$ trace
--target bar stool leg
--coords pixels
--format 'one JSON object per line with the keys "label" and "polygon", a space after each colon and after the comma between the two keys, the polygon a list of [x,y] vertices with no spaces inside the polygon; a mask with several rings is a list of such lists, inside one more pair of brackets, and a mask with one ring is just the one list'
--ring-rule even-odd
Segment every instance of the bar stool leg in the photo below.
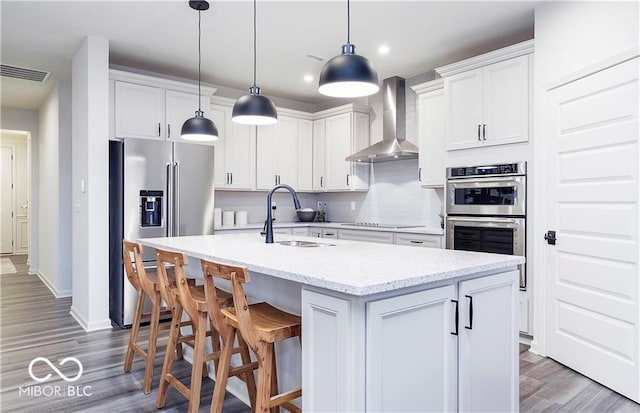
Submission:
{"label": "bar stool leg", "polygon": [[[252,411],[255,411],[256,405],[256,385],[254,375],[252,370],[244,373],[244,378],[246,383]],[[252,363],[248,347],[241,334],[237,334],[235,329],[233,329],[234,333],[238,339],[238,343],[242,350],[240,354],[243,366]]]}
{"label": "bar stool leg", "polygon": [[216,382],[214,388],[210,413],[221,413],[222,411],[230,365],[233,348],[233,343],[235,332],[233,328],[229,327],[226,332],[226,334],[223,338],[224,345],[220,354],[219,361],[219,366],[216,370]]}
{"label": "bar stool leg", "polygon": [[268,344],[270,343],[258,342],[257,354],[259,362],[258,385],[256,403],[256,413],[266,413],[270,411],[269,407],[269,403],[271,395],[271,379],[273,367],[273,355],[272,357],[273,347]]}
{"label": "bar stool leg", "polygon": [[194,351],[192,367],[191,381],[189,395],[189,402],[188,413],[197,413],[199,409],[201,385],[202,385],[203,359],[205,347],[207,314],[199,312],[198,315],[198,319],[194,321],[195,336]]}
{"label": "bar stool leg", "polygon": [[154,366],[158,333],[160,318],[160,297],[158,292],[153,302],[153,306],[151,315],[149,336],[147,349],[147,353],[143,391],[144,394],[150,394],[153,380]]}
{"label": "bar stool leg", "polygon": [[[270,343],[268,346],[271,352],[272,364],[271,370],[272,372],[271,377],[270,392],[270,396],[274,396],[278,394],[277,370],[276,358],[275,353],[275,343]],[[280,406],[275,407],[271,408],[271,413],[280,413]]]}
{"label": "bar stool leg", "polygon": [[174,360],[174,356],[178,338],[180,332],[180,328],[182,309],[179,303],[176,303],[174,308],[172,310],[173,315],[171,325],[170,333],[164,359],[162,372],[160,377],[160,381],[156,405],[157,408],[161,408],[165,406],[167,393],[168,381],[167,375],[170,374]]}
{"label": "bar stool leg", "polygon": [[124,372],[130,372],[132,368],[133,357],[134,355],[134,350],[133,346],[136,344],[138,336],[141,319],[143,311],[144,301],[144,294],[141,290],[138,294],[138,297],[130,336],[125,359],[124,368]]}

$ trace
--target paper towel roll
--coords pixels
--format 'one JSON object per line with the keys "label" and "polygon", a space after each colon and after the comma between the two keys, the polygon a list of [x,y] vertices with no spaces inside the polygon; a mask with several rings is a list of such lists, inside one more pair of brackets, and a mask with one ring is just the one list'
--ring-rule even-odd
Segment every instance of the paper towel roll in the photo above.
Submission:
{"label": "paper towel roll", "polygon": [[225,227],[234,226],[234,215],[235,215],[234,211],[223,211],[222,218],[222,226]]}
{"label": "paper towel roll", "polygon": [[248,217],[247,211],[236,211],[235,220],[236,227],[237,226],[245,226],[247,225]]}
{"label": "paper towel roll", "polygon": [[221,208],[214,208],[214,228],[220,228],[222,225],[222,212]]}

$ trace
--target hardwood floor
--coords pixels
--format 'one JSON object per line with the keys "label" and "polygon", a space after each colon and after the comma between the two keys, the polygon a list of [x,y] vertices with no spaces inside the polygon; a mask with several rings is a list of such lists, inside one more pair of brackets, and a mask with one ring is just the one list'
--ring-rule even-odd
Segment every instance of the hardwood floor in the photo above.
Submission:
{"label": "hardwood floor", "polygon": [[[1,389],[0,412],[156,412],[155,401],[167,334],[160,336],[152,394],[144,395],[141,390],[144,374],[143,362],[136,356],[131,373],[124,374],[123,366],[129,330],[114,329],[89,333],[85,332],[69,314],[71,298],[55,299],[45,285],[35,276],[27,275],[26,256],[10,256],[18,273],[1,275],[0,379]],[[520,363],[520,411],[524,413],[533,412],[640,412],[640,405],[633,402],[550,359],[541,357],[527,351],[527,346],[521,346]],[[49,381],[35,386],[29,374],[29,363],[36,357],[46,357],[67,377],[72,378],[78,374],[78,367],[71,362],[60,367],[59,361],[67,357],[77,357],[85,368],[82,375],[76,382],[66,383],[44,362],[34,364],[33,371],[37,377],[44,377],[48,373],[53,374]],[[187,400],[170,387],[166,407],[160,411],[173,412],[187,412]],[[224,413],[250,412],[249,408],[227,392],[224,404]],[[213,388],[213,381],[205,379],[202,392],[200,412],[208,412]],[[191,366],[187,361],[176,361],[174,373],[182,380],[188,382]],[[60,394],[47,396],[47,391],[55,391],[58,385]],[[72,387],[74,393],[91,395],[70,396],[68,386]],[[37,388],[44,391],[45,395],[34,395]],[[141,332],[142,338],[148,331],[144,327]]]}
{"label": "hardwood floor", "polygon": [[[0,412],[145,412],[156,411],[155,402],[166,342],[167,333],[162,334],[158,344],[153,391],[146,396],[141,392],[145,366],[139,357],[135,357],[132,372],[124,374],[123,369],[124,357],[130,330],[113,329],[86,333],[69,314],[71,298],[55,299],[45,285],[35,276],[27,274],[26,256],[10,256],[18,273],[1,275],[1,325],[0,329],[1,367]],[[78,366],[72,362],[60,366],[60,361],[66,357],[75,357],[82,363],[84,370],[81,377],[75,382],[66,383],[43,361],[33,364],[33,372],[40,378],[52,373],[51,379],[38,385],[29,375],[29,363],[36,357],[47,357],[66,377],[73,378],[78,374]],[[176,391],[169,389],[166,407],[160,411],[173,412],[187,412],[187,400]],[[233,413],[250,412],[250,408],[227,392],[223,411]],[[200,412],[209,412],[214,381],[204,378]],[[173,373],[185,383],[189,382],[191,366],[186,360],[176,360]],[[140,338],[146,338],[148,328],[142,328]],[[35,395],[39,388],[44,394]]]}

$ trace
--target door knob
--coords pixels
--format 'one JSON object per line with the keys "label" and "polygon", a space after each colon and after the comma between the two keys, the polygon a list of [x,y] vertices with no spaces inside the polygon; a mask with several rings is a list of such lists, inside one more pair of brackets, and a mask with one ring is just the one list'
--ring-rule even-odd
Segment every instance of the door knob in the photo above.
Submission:
{"label": "door knob", "polygon": [[557,232],[549,230],[544,236],[545,241],[546,240],[549,245],[556,245],[556,239],[557,241],[556,234],[556,233]]}

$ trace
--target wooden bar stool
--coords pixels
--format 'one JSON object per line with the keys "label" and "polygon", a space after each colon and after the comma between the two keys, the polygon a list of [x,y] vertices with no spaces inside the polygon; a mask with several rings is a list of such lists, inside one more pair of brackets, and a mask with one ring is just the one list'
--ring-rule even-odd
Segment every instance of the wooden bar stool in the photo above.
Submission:
{"label": "wooden bar stool", "polygon": [[[206,362],[213,360],[217,371],[220,352],[220,338],[218,332],[210,321],[208,315],[208,309],[203,286],[189,286],[184,270],[188,260],[183,253],[164,250],[157,248],[157,254],[158,272],[161,285],[165,292],[163,296],[172,309],[173,317],[169,339],[167,346],[156,404],[159,409],[165,406],[168,387],[169,383],[189,400],[187,412],[194,413],[199,409],[202,376],[206,376]],[[193,354],[191,381],[190,388],[186,386],[171,373],[174,360],[174,348],[180,344],[180,321],[184,309],[191,319],[194,334],[192,342],[194,350]],[[232,294],[216,289],[217,305],[224,307],[233,305]],[[176,287],[171,288],[166,275],[166,264],[174,266],[176,281]],[[205,354],[205,343],[208,334],[211,338],[213,353]],[[207,330],[207,321],[211,329]]]}
{"label": "wooden bar stool", "polygon": [[[255,411],[256,391],[256,385],[253,371],[258,368],[258,362],[252,362],[248,347],[242,336],[238,334],[236,328],[226,323],[225,318],[218,303],[217,288],[215,288],[215,277],[229,280],[229,273],[238,267],[229,266],[206,260],[201,258],[201,262],[205,283],[205,297],[207,302],[209,317],[215,329],[220,333],[222,340],[222,349],[220,357],[220,362],[216,371],[216,381],[211,406],[211,412],[221,412],[225,394],[228,377],[237,376],[246,383],[252,411]],[[236,367],[231,365],[231,355],[240,353],[242,365]],[[235,346],[236,337],[239,345]]]}
{"label": "wooden bar stool", "polygon": [[[229,265],[212,263],[217,269],[215,275],[231,281],[233,290],[234,307],[221,309],[229,326],[240,331],[242,337],[257,356],[259,370],[255,412],[264,413],[271,411],[277,412],[279,405],[292,412],[301,412],[300,408],[289,401],[301,397],[303,389],[299,388],[277,395],[278,390],[274,343],[288,338],[297,337],[301,342],[301,317],[277,309],[266,302],[248,305],[244,294],[243,283],[249,282],[249,275],[245,268]],[[231,352],[228,346],[223,348],[216,380],[211,412],[221,413],[224,396],[223,389],[219,384],[224,380],[225,372],[229,369]]]}
{"label": "wooden bar stool", "polygon": [[[161,310],[162,301],[156,273],[146,271],[143,265],[141,257],[143,248],[141,244],[127,240],[123,240],[123,259],[126,276],[136,291],[138,295],[131,331],[126,353],[124,367],[124,372],[131,372],[134,353],[142,357],[145,362],[145,373],[143,391],[146,395],[151,392],[158,332],[169,329],[169,325],[160,325],[160,316],[171,314],[171,309]],[[137,341],[141,322],[150,317],[150,328],[149,335],[145,350]],[[151,301],[152,308],[150,313],[144,313],[143,309],[146,297]],[[174,276],[170,274],[169,282],[175,283]],[[179,357],[183,357],[180,352]]]}

